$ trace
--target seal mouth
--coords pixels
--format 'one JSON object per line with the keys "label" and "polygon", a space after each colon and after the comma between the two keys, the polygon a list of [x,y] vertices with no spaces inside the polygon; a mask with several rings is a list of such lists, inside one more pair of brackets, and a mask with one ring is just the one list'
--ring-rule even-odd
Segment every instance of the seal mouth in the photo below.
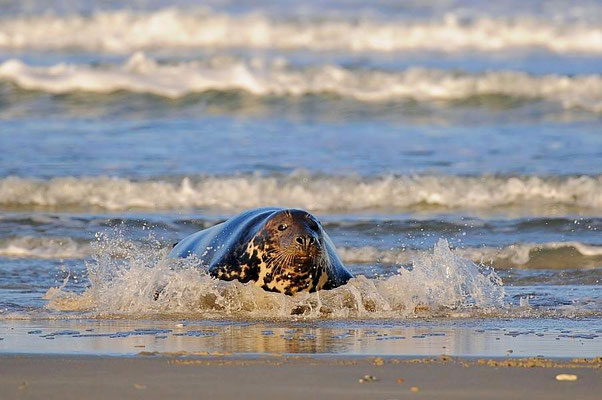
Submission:
{"label": "seal mouth", "polygon": [[294,257],[294,261],[297,262],[306,263],[306,262],[314,259],[314,256],[308,254],[306,255],[295,255]]}
{"label": "seal mouth", "polygon": [[314,259],[320,255],[321,249],[319,245],[314,244],[307,246],[295,246],[294,255],[294,260],[299,260],[308,261],[306,260]]}

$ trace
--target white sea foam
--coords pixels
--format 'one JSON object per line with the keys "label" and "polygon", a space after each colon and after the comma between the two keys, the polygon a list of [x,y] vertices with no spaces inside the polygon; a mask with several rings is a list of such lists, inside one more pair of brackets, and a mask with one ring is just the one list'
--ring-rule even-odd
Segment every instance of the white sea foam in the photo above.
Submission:
{"label": "white sea foam", "polygon": [[[454,250],[455,254],[463,258],[471,260],[476,263],[493,264],[497,268],[504,267],[562,269],[569,269],[596,268],[602,261],[602,246],[573,241],[564,242],[528,243],[520,243],[499,247],[461,247]],[[337,249],[343,261],[348,264],[371,264],[376,262],[384,264],[399,265],[409,265],[415,258],[423,256],[424,251],[420,250],[403,248],[381,249],[370,246],[363,247],[341,247]]]}
{"label": "white sea foam", "polygon": [[76,241],[71,238],[65,237],[44,237],[22,236],[10,238],[0,240],[0,256],[5,257],[44,258],[52,259],[75,258],[82,258],[91,255],[91,248],[89,244]]}
{"label": "white sea foam", "polygon": [[[504,307],[504,288],[494,271],[484,275],[477,265],[454,254],[444,239],[435,246],[433,253],[415,259],[412,272],[401,268],[397,274],[385,280],[373,280],[358,276],[345,285],[334,290],[304,293],[293,296],[267,292],[251,283],[228,282],[215,280],[208,275],[194,258],[173,260],[165,259],[166,251],[151,245],[141,246],[118,237],[101,236],[96,245],[95,259],[87,264],[90,286],[82,294],[66,291],[63,287],[50,289],[45,296],[51,309],[60,311],[71,310],[84,311],[100,317],[120,315],[144,318],[149,315],[174,315],[191,314],[217,318],[290,318],[292,314],[302,318],[402,318],[418,314],[437,315],[472,311],[482,312],[490,309]],[[159,293],[157,300],[154,293]]]}
{"label": "white sea foam", "polygon": [[602,210],[602,176],[556,177],[547,178],[534,176],[512,177],[479,176],[475,177],[445,176],[388,176],[369,178],[346,176],[313,176],[300,173],[279,177],[250,175],[242,176],[209,176],[192,179],[187,177],[177,181],[156,180],[136,181],[124,178],[96,177],[68,177],[43,180],[16,177],[0,178],[0,205],[16,207],[94,207],[112,210],[209,208],[231,211],[277,204],[282,206],[299,207],[314,211],[398,210],[455,209],[490,211],[506,207],[525,209],[533,213],[553,215],[564,208],[588,210]]}
{"label": "white sea foam", "polygon": [[[518,268],[575,269],[596,268],[602,261],[602,246],[573,241],[565,242],[527,243],[520,243],[499,247],[459,247],[454,250],[455,254],[465,259],[481,264],[492,264],[497,268],[517,267]],[[94,255],[93,247],[88,242],[65,237],[42,236],[44,237],[23,236],[9,238],[0,240],[0,257],[30,258],[45,259],[82,259]],[[409,265],[415,260],[425,256],[430,251],[407,248],[399,248],[383,249],[371,246],[361,247],[338,247],[337,252],[345,264],[387,265],[382,272],[386,272],[392,266]],[[135,245],[141,246],[139,242]]]}
{"label": "white sea foam", "polygon": [[439,19],[423,21],[360,19],[274,19],[257,13],[238,16],[202,11],[181,10],[169,8],[147,13],[136,13],[129,11],[102,12],[91,15],[55,16],[49,15],[9,18],[0,21],[0,47],[13,48],[100,50],[114,52],[124,52],[152,48],[187,48],[191,47],[216,48],[259,48],[355,51],[381,51],[385,52],[418,49],[453,51],[473,49],[488,51],[522,48],[542,48],[561,53],[602,53],[602,30],[599,25],[576,21],[564,22],[540,19],[527,16],[511,18],[479,17],[470,20],[462,19],[450,13]]}
{"label": "white sea foam", "polygon": [[256,59],[248,61],[226,57],[214,57],[204,61],[181,62],[170,64],[160,64],[141,53],[136,53],[121,65],[94,66],[63,63],[48,67],[29,66],[18,60],[13,59],[0,64],[0,79],[11,82],[25,89],[60,94],[75,92],[111,93],[120,90],[176,98],[190,94],[211,91],[241,90],[257,96],[297,96],[327,93],[366,102],[377,102],[410,99],[418,101],[451,101],[483,96],[505,96],[530,99],[538,99],[558,103],[565,108],[579,108],[602,113],[602,75],[567,76],[559,75],[534,76],[522,72],[502,71],[492,71],[476,75],[436,69],[412,68],[400,72],[348,69],[334,65],[325,65],[302,68],[293,68],[283,59],[268,61]]}

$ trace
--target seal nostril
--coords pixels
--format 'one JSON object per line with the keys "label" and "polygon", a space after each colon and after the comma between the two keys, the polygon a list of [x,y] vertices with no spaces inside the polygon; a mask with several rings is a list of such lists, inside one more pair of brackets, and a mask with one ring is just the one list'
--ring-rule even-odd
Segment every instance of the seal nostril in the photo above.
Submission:
{"label": "seal nostril", "polygon": [[297,243],[301,245],[304,245],[304,241],[302,237],[297,237],[296,240]]}
{"label": "seal nostril", "polygon": [[312,237],[310,237],[309,240],[309,244],[313,244],[315,241],[316,240]]}

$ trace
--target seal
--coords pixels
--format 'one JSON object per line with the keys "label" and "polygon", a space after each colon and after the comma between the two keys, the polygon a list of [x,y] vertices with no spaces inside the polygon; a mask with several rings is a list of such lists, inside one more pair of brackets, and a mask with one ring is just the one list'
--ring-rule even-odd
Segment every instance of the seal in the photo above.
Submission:
{"label": "seal", "polygon": [[337,255],[334,245],[316,218],[306,211],[298,209],[270,208],[259,208],[246,211],[222,223],[190,235],[175,245],[170,254],[172,258],[197,256],[213,277],[227,281],[236,280],[244,283],[253,281],[264,290],[292,295],[299,292],[312,292],[323,289],[330,289],[343,285],[353,276],[345,267]]}

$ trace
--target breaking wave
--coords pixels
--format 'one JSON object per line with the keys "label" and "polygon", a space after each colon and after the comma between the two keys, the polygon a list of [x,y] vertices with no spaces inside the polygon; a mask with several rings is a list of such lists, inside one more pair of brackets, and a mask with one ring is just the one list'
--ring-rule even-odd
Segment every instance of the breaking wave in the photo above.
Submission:
{"label": "breaking wave", "polygon": [[[494,271],[481,269],[475,264],[456,255],[444,240],[440,240],[432,251],[414,260],[412,272],[401,267],[395,275],[383,280],[369,279],[363,276],[358,276],[345,285],[333,290],[287,296],[279,293],[267,292],[251,283],[227,282],[211,278],[195,258],[173,260],[166,258],[167,252],[156,244],[139,245],[119,237],[100,235],[95,247],[94,259],[87,263],[89,286],[82,294],[65,290],[66,280],[63,286],[49,289],[45,296],[50,309],[58,311],[80,311],[98,317],[123,316],[144,318],[149,315],[178,316],[185,314],[201,315],[205,318],[288,318],[292,315],[302,318],[401,318],[418,315],[445,315],[478,312],[504,307],[504,289],[499,278]],[[158,298],[154,300],[154,295],[160,287]]]}
{"label": "breaking wave", "polygon": [[476,75],[458,72],[415,67],[399,72],[371,70],[349,69],[334,65],[325,65],[302,68],[292,68],[283,58],[267,62],[257,59],[247,61],[225,57],[214,57],[207,60],[162,64],[151,59],[142,53],[136,53],[121,65],[92,66],[63,63],[48,67],[30,66],[14,59],[0,64],[0,79],[11,82],[24,89],[59,94],[78,92],[111,93],[117,91],[145,93],[172,98],[210,91],[230,91],[241,90],[257,96],[298,96],[327,93],[364,102],[377,102],[407,100],[424,101],[458,101],[487,96],[500,96],[548,101],[560,104],[564,108],[579,108],[594,112],[602,112],[602,77],[598,75],[567,76],[561,75],[536,76],[521,72],[505,71],[491,71]]}
{"label": "breaking wave", "polygon": [[0,207],[43,207],[56,209],[72,207],[101,208],[111,210],[144,209],[177,209],[208,208],[230,211],[277,204],[288,207],[299,207],[314,211],[330,211],[335,212],[369,210],[403,211],[414,210],[468,210],[485,211],[512,207],[527,210],[535,214],[554,214],[567,210],[602,211],[602,176],[547,177],[531,176],[502,177],[492,176],[463,177],[459,176],[391,176],[373,177],[308,175],[301,172],[283,176],[262,176],[258,175],[187,177],[181,179],[135,180],[113,177],[68,177],[45,180],[14,177],[0,178]]}
{"label": "breaking wave", "polygon": [[548,21],[527,16],[508,18],[480,17],[470,19],[460,18],[450,13],[439,19],[423,21],[381,20],[368,18],[346,19],[305,18],[275,19],[257,13],[238,16],[202,11],[181,10],[170,8],[148,13],[137,13],[129,11],[101,12],[90,15],[55,16],[47,15],[0,19],[0,47],[11,48],[101,50],[111,52],[129,52],[141,49],[162,48],[233,48],[333,50],[340,51],[374,51],[387,52],[420,49],[446,51],[474,50],[489,51],[528,48],[541,48],[560,53],[602,53],[602,30],[599,25],[576,21],[566,22]]}
{"label": "breaking wave", "polygon": [[[473,247],[467,246],[454,249],[456,255],[479,264],[492,265],[499,269],[512,268],[535,269],[587,269],[599,267],[602,263],[602,246],[573,241],[565,242],[529,243],[519,243],[498,247]],[[47,259],[82,259],[94,255],[94,247],[86,240],[77,240],[67,237],[51,237],[22,236],[0,239],[0,257]],[[427,254],[428,250],[414,249],[408,247],[384,249],[371,246],[362,247],[338,247],[337,252],[345,264],[360,264],[376,266],[379,274],[391,272],[391,266],[410,265],[413,261]]]}
{"label": "breaking wave", "polygon": [[0,256],[5,257],[14,257],[33,258],[52,259],[83,258],[91,255],[91,247],[88,241],[77,241],[68,237],[46,237],[22,236],[3,239],[0,239]]}
{"label": "breaking wave", "polygon": [[[501,247],[465,247],[457,248],[453,251],[459,256],[477,263],[492,264],[497,268],[552,269],[585,269],[599,267],[602,263],[602,246],[572,241],[565,242],[531,243],[518,243]],[[343,247],[337,249],[344,263],[374,263],[396,265],[409,265],[415,258],[424,255],[424,250],[420,250],[404,248],[398,249],[381,249],[370,246],[364,247]]]}

